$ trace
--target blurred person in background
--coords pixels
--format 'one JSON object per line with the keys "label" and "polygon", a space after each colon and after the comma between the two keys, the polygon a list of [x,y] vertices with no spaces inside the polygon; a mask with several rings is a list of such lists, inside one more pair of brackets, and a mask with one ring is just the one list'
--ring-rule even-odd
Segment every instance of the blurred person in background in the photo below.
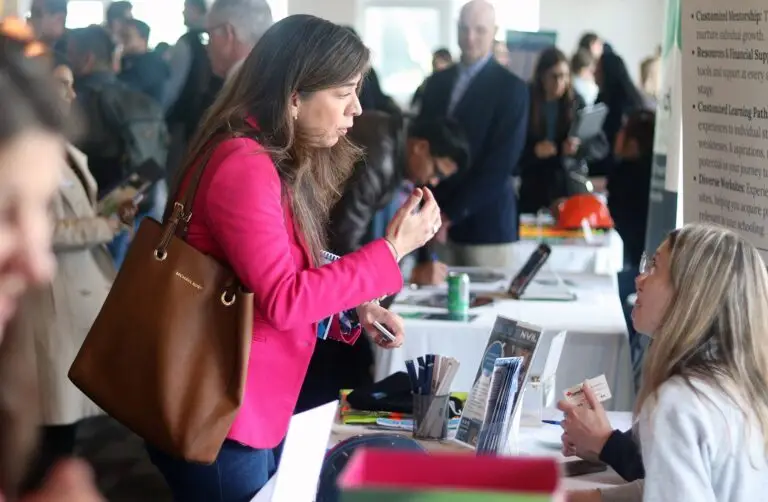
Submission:
{"label": "blurred person in background", "polygon": [[106,9],[105,21],[107,30],[110,32],[115,40],[119,40],[121,36],[122,32],[126,25],[126,21],[133,19],[133,4],[129,1],[112,1]]}
{"label": "blurred person in background", "polygon": [[522,213],[533,214],[552,208],[556,201],[580,193],[589,192],[587,184],[588,162],[602,159],[610,153],[610,147],[602,134],[584,141],[569,135],[578,110],[584,106],[571,87],[569,65],[566,56],[557,47],[550,47],[540,54],[536,64],[530,93],[531,99],[528,137],[520,165],[520,185],[519,208]]}
{"label": "blurred person in background", "polygon": [[[454,64],[453,58],[450,52],[447,48],[440,48],[433,53],[431,66],[433,74],[448,68],[449,67]],[[426,83],[429,75],[416,90],[412,99],[411,106],[412,111],[417,112],[420,105]]]}
{"label": "blurred person in background", "polygon": [[[609,145],[613,145],[627,115],[644,108],[644,102],[640,92],[630,76],[624,61],[614,50],[611,46],[594,33],[587,33],[582,36],[578,48],[589,50],[597,62],[595,73],[596,82],[599,88],[599,92],[597,101],[605,104],[608,108],[608,114],[603,125],[603,131]],[[614,168],[614,157],[609,155],[602,160],[590,164],[590,176],[606,176]]]}
{"label": "blurred person in background", "polygon": [[[153,161],[161,168],[166,164],[168,149],[168,137],[166,121],[161,105],[145,94],[131,87],[117,78],[111,64],[114,45],[108,33],[101,26],[94,25],[72,30],[68,47],[69,61],[75,77],[75,87],[78,103],[87,125],[87,131],[76,145],[87,155],[89,168],[98,185],[98,197],[102,198],[121,184],[139,169],[146,161]],[[136,220],[138,225],[142,218],[148,215],[160,220],[167,195],[165,185],[161,181],[150,188],[140,205],[141,210]],[[127,231],[120,234],[110,245],[116,268],[120,267],[127,252],[132,233]]]}
{"label": "blurred person in background", "polygon": [[591,106],[596,102],[599,92],[599,88],[595,80],[596,60],[590,51],[580,48],[573,56],[571,60],[571,78],[573,90],[583,102],[585,106]]}
{"label": "blurred person in background", "polygon": [[33,0],[30,9],[30,15],[29,20],[33,27],[36,37],[51,48],[55,52],[66,56],[67,44],[67,37],[68,31],[66,27],[68,0]]}
{"label": "blurred person in background", "polygon": [[61,183],[61,171],[65,162],[64,119],[59,101],[60,95],[51,81],[49,67],[32,55],[40,55],[39,49],[34,50],[33,33],[24,30],[23,20],[5,18],[0,25],[0,122],[0,214],[6,215],[0,220],[0,498],[8,502],[47,502],[62,501],[95,502],[102,500],[95,489],[90,471],[83,463],[75,461],[61,462],[51,473],[40,490],[21,499],[18,495],[34,450],[39,420],[39,403],[36,397],[37,369],[29,364],[35,341],[16,328],[11,319],[25,290],[45,284],[52,279],[55,269],[55,259],[51,251],[53,230],[49,210]]}
{"label": "blurred person in background", "polygon": [[661,76],[661,58],[658,54],[645,59],[641,62],[640,69],[640,87],[644,100],[644,105],[646,109],[655,111],[661,84],[660,80]]}
{"label": "blurred person in background", "polygon": [[128,1],[112,1],[107,8],[105,18],[105,27],[110,34],[115,45],[114,58],[113,64],[115,72],[120,72],[124,50],[123,31],[128,21],[133,20],[132,4]]}
{"label": "blurred person in background", "polygon": [[130,19],[124,21],[121,31],[121,39],[123,47],[123,53],[118,77],[121,81],[151,97],[159,104],[163,101],[166,83],[170,75],[170,69],[167,63],[158,52],[149,50],[148,43],[151,31],[149,25],[140,20]]}
{"label": "blurred person in background", "polygon": [[185,0],[183,11],[184,24],[189,29],[176,43],[172,48],[169,55],[170,76],[166,83],[162,105],[165,111],[171,139],[169,149],[167,164],[167,181],[171,181],[181,163],[189,141],[201,120],[205,111],[223,83],[223,79],[214,76],[206,49],[206,41],[208,37],[206,30],[206,16],[208,9],[207,0]]}
{"label": "blurred person in background", "polygon": [[631,321],[631,306],[627,299],[636,292],[635,278],[638,274],[645,249],[649,210],[649,202],[653,163],[653,149],[655,129],[655,114],[651,111],[639,111],[630,115],[616,139],[614,150],[616,165],[607,178],[608,207],[624,246],[624,268],[618,274],[618,290],[628,329],[631,355],[636,391],[641,383],[642,364],[649,340],[635,331]]}
{"label": "blurred person in background", "polygon": [[494,38],[497,31],[495,8],[486,0],[473,0],[462,7],[458,28],[461,59],[459,63],[428,78],[418,118],[423,120],[450,117],[456,120],[466,132],[470,147],[470,165],[467,172],[441,183],[435,190],[435,195],[444,213],[438,239],[446,243],[444,261],[450,265],[465,266],[507,267],[512,257],[511,247],[518,237],[517,204],[513,177],[525,145],[529,108],[528,86],[523,81],[493,59]]}
{"label": "blurred person in background", "polygon": [[171,53],[172,48],[171,45],[165,42],[160,42],[155,46],[154,51],[156,53],[167,63],[170,63]]}
{"label": "blurred person in background", "polygon": [[494,43],[494,57],[498,63],[508,69],[510,62],[510,55],[508,47],[506,41],[502,40],[496,40]]}
{"label": "blurred person in background", "polygon": [[263,34],[273,25],[272,12],[266,0],[216,0],[211,7],[207,17],[209,40],[207,49],[212,69],[215,75],[228,81],[232,79]]}
{"label": "blurred person in background", "polygon": [[[78,423],[83,419],[100,414],[100,409],[69,381],[67,374],[110,289],[115,272],[107,246],[131,221],[137,209],[130,199],[123,200],[115,214],[99,214],[96,207],[97,185],[88,168],[87,157],[71,144],[67,144],[63,175],[51,207],[54,222],[52,243],[57,263],[57,273],[51,283],[34,289],[20,302],[14,326],[25,337],[34,341],[34,357],[27,362],[37,371],[42,427],[40,451],[37,462],[28,480],[30,488],[38,487],[58,460],[74,455]],[[60,92],[62,114],[68,117],[75,98],[72,72],[63,60],[54,60],[53,75]]]}

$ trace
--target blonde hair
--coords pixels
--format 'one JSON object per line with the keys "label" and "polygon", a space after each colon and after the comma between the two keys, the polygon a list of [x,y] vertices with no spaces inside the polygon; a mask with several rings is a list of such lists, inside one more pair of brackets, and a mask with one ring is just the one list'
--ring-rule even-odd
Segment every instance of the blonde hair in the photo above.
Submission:
{"label": "blonde hair", "polygon": [[681,376],[690,384],[692,379],[702,380],[723,392],[743,413],[747,420],[756,420],[762,431],[765,449],[768,453],[768,307],[768,271],[756,248],[732,231],[711,225],[691,224],[670,234],[666,242],[670,249],[670,279],[673,291],[671,301],[654,336],[645,364],[642,386],[636,404],[636,414],[647,400],[654,398],[661,385],[672,377]]}
{"label": "blonde hair", "polygon": [[650,96],[658,97],[661,83],[660,80],[661,60],[659,56],[652,56],[642,61],[640,67],[640,73],[641,87],[644,92]]}

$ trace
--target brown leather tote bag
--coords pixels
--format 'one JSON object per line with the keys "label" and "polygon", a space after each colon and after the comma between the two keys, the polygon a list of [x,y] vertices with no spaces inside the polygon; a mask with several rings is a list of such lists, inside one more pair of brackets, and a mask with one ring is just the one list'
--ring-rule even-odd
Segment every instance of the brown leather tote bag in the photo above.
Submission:
{"label": "brown leather tote bag", "polygon": [[208,463],[214,462],[243,400],[253,323],[253,294],[244,291],[232,270],[184,242],[195,194],[206,165],[207,159],[195,169],[188,187],[177,199],[164,225],[148,218],[142,221],[110,292],[69,372],[70,380],[103,410],[155,447],[191,462]]}

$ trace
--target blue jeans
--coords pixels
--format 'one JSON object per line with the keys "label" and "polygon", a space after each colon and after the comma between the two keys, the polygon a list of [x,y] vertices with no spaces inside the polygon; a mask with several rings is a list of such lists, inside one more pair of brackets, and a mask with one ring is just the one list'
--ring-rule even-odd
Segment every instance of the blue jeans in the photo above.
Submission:
{"label": "blue jeans", "polygon": [[169,487],[176,502],[249,502],[268,481],[277,469],[280,449],[254,449],[231,440],[226,440],[215,462],[210,465],[195,464],[168,455],[147,444],[147,450],[151,460],[161,473]]}

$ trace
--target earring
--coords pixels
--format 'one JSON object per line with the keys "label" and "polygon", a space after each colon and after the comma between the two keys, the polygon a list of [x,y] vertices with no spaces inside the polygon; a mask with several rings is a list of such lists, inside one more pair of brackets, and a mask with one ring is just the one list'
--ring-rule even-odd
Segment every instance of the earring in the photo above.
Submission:
{"label": "earring", "polygon": [[298,114],[293,114],[293,119],[295,122],[298,118]]}

